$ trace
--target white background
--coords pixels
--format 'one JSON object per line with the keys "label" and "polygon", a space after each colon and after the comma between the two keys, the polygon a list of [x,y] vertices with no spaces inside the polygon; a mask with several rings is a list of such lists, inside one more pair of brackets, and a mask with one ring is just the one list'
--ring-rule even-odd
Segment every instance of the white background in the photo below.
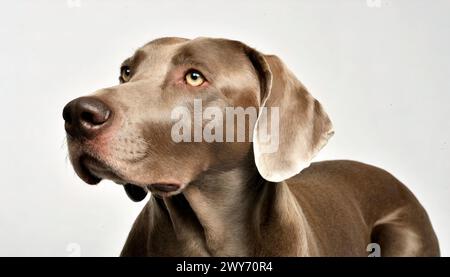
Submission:
{"label": "white background", "polygon": [[76,176],[68,160],[61,112],[66,102],[74,98],[117,83],[120,63],[138,47],[155,38],[163,36],[179,36],[191,38],[202,36],[224,37],[240,40],[264,52],[279,55],[324,106],[334,123],[336,134],[316,159],[354,159],[379,166],[391,172],[408,186],[427,209],[439,238],[443,255],[450,255],[450,188],[449,184],[450,170],[450,80],[450,1],[372,0],[369,6],[366,0],[328,1],[180,1],[89,1],[85,0],[59,1],[29,1],[2,2],[0,13],[1,64],[0,69],[0,156],[0,256],[65,256],[69,255],[96,256],[118,256],[131,225],[144,203],[133,203],[126,196],[122,188],[107,181],[97,186],[87,186]]}

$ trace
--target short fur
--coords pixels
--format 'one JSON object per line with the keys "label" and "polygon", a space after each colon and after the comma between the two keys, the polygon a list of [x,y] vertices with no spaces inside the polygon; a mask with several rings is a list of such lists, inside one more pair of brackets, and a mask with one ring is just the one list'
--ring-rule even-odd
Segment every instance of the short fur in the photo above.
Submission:
{"label": "short fur", "polygon": [[[154,192],[135,222],[122,251],[121,256],[368,256],[366,248],[369,243],[379,243],[382,256],[439,256],[438,242],[426,212],[410,191],[400,182],[384,170],[354,161],[327,161],[310,164],[311,160],[333,134],[332,124],[320,103],[312,97],[306,89],[276,56],[263,54],[237,41],[208,38],[187,39],[179,38],[162,38],[146,44],[124,63],[132,72],[131,79],[114,87],[102,89],[90,96],[107,104],[113,113],[107,127],[92,138],[67,136],[71,160],[81,178],[92,183],[80,162],[81,157],[88,155],[97,160],[96,166],[87,167],[96,177],[110,179],[120,184],[132,184],[142,191],[149,189]],[[174,143],[170,136],[171,121],[170,112],[176,106],[190,106],[194,98],[203,99],[204,107],[280,107],[280,149],[274,153],[264,153],[264,144],[257,140],[238,143]],[[208,81],[206,86],[194,88],[179,82],[190,67],[202,72]],[[155,183],[177,183],[181,186],[176,192],[163,192],[153,189]],[[259,131],[258,120],[255,126],[255,134]]]}

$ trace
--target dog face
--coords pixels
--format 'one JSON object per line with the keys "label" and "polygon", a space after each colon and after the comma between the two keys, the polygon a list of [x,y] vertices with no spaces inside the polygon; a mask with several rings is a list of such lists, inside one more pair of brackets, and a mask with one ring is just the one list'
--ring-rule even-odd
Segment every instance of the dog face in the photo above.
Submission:
{"label": "dog face", "polygon": [[[171,130],[175,122],[171,115],[176,107],[186,107],[193,113],[194,98],[202,101],[202,109],[213,106],[223,110],[227,107],[259,107],[259,83],[256,72],[238,43],[230,41],[206,39],[189,40],[173,38],[167,38],[154,41],[137,50],[135,54],[123,62],[120,72],[120,85],[95,92],[92,96],[77,99],[68,104],[65,111],[67,134],[70,158],[78,175],[88,183],[94,184],[105,178],[124,184],[132,184],[143,187],[148,187],[157,193],[168,195],[180,192],[184,186],[196,178],[203,172],[212,168],[225,168],[234,166],[248,155],[251,145],[248,139],[244,142],[232,143],[224,143],[174,142],[171,136]],[[95,123],[96,116],[107,120]]]}
{"label": "dog face", "polygon": [[[309,95],[304,88],[276,57],[263,55],[239,42],[222,39],[201,38],[190,40],[179,38],[162,38],[151,42],[136,51],[134,55],[123,62],[120,71],[120,85],[100,90],[87,97],[78,98],[68,103],[63,111],[70,159],[79,177],[89,184],[96,184],[102,179],[109,179],[126,186],[127,193],[134,200],[143,199],[148,189],[160,196],[169,196],[180,192],[191,182],[201,177],[203,173],[212,170],[228,170],[249,162],[253,162],[252,144],[255,152],[255,161],[261,175],[271,181],[280,181],[298,173],[331,135],[331,124],[319,103]],[[204,137],[196,138],[195,130],[209,124],[216,117],[201,116],[210,107],[226,114],[227,107],[254,108],[259,111],[263,106],[280,107],[280,113],[280,148],[274,153],[265,153],[263,142],[251,141],[253,130],[258,133],[258,124],[248,119],[245,125],[247,133],[243,141],[223,142],[231,129],[221,126],[222,141],[206,142]],[[174,127],[179,121],[173,113],[182,108],[194,119],[183,125],[192,139],[180,142],[174,139]],[[195,101],[200,102],[202,106],[196,110]],[[284,119],[290,126],[284,125]],[[302,130],[290,130],[298,127]]]}

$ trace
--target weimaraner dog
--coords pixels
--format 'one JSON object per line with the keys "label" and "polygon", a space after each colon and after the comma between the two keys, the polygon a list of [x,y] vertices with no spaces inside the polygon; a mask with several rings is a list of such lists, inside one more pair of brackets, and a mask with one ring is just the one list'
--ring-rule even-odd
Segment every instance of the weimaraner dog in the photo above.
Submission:
{"label": "weimaraner dog", "polygon": [[[152,196],[136,220],[121,253],[122,256],[368,256],[368,245],[377,245],[382,256],[436,256],[440,254],[437,239],[425,210],[411,192],[397,179],[382,169],[354,161],[340,160],[309,163],[333,134],[332,124],[319,102],[315,100],[279,58],[273,55],[265,55],[238,41],[210,38],[185,39],[181,38],[160,38],[143,46],[121,64],[119,85],[99,90],[90,96],[78,98],[68,103],[63,112],[71,161],[77,174],[88,184],[96,184],[103,179],[109,179],[124,186],[128,196],[135,201],[143,200],[149,190]],[[258,135],[243,141],[225,142],[219,140],[208,142],[203,137],[198,141],[175,141],[173,137],[174,111],[177,107],[183,107],[194,114],[194,100],[202,100],[202,111],[212,106],[223,111],[228,107],[255,108],[259,118],[248,127],[257,133],[263,122],[260,118],[262,108],[278,108],[278,148],[274,151],[266,151],[267,144]],[[212,118],[200,118],[200,124],[207,124]]]}

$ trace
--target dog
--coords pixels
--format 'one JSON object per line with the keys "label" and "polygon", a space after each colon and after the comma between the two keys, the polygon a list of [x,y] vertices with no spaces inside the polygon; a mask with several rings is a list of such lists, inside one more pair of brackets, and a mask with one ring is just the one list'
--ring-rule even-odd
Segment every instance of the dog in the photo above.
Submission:
{"label": "dog", "polygon": [[[384,170],[358,162],[345,160],[310,162],[334,133],[331,121],[321,105],[277,56],[264,54],[238,41],[214,38],[191,39],[168,37],[154,40],[143,46],[121,64],[119,85],[99,90],[89,96],[77,98],[66,105],[63,111],[70,159],[77,174],[88,184],[97,184],[103,179],[108,179],[124,186],[127,195],[134,201],[142,201],[150,191],[152,196],[135,221],[121,253],[122,256],[368,256],[368,245],[379,245],[380,256],[440,256],[439,245],[427,213],[415,197],[400,181]],[[194,100],[202,101],[203,108],[212,107],[223,111],[227,107],[255,108],[260,111],[264,108],[278,108],[277,124],[279,147],[273,152],[258,135],[266,125],[259,112],[256,122],[246,122],[253,131],[253,137],[239,142],[207,142],[203,139],[179,142],[173,140],[174,109],[181,106],[192,113]],[[200,118],[200,125],[210,122],[207,118]]]}

